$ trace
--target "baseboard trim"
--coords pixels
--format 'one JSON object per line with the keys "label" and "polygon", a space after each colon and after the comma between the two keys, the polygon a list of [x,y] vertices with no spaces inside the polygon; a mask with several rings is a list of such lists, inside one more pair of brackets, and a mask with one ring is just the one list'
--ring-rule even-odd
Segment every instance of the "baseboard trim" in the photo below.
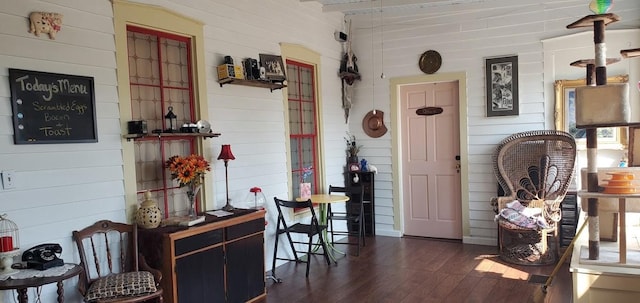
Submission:
{"label": "baseboard trim", "polygon": [[398,237],[402,237],[402,233],[401,235],[400,231],[394,230],[383,230],[377,229],[376,232],[376,236],[381,236]]}
{"label": "baseboard trim", "polygon": [[497,246],[497,239],[493,238],[481,237],[480,237],[467,236],[463,237],[463,243],[466,244],[484,245],[489,246]]}

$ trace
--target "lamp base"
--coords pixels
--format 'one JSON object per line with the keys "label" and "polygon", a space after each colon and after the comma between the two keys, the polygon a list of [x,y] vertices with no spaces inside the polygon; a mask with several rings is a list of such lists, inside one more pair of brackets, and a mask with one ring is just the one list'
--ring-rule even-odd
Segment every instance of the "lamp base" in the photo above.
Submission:
{"label": "lamp base", "polygon": [[230,199],[228,199],[226,205],[221,209],[225,211],[229,211],[229,212],[234,210],[236,208],[234,207],[230,204]]}

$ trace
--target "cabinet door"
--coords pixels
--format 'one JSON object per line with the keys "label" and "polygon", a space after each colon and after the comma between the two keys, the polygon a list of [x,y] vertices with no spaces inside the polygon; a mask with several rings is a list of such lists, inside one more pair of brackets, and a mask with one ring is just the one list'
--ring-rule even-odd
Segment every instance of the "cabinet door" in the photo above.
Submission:
{"label": "cabinet door", "polygon": [[178,299],[178,303],[210,303],[225,302],[224,273],[224,254],[222,245],[207,250],[190,255],[187,255],[176,259],[176,279]]}
{"label": "cabinet door", "polygon": [[245,302],[262,294],[265,292],[265,277],[264,254],[264,241],[263,232],[243,239],[231,242],[226,244],[227,288],[227,302],[232,303],[241,302]]}

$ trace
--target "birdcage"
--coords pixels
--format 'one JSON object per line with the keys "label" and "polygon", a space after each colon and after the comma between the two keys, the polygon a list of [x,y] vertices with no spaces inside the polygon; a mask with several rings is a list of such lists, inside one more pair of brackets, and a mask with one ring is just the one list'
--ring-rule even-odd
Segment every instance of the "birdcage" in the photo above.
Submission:
{"label": "birdcage", "polygon": [[8,219],[6,214],[2,214],[0,217],[0,274],[7,274],[16,271],[12,268],[13,262],[13,258],[19,254],[19,234],[17,225],[12,221]]}

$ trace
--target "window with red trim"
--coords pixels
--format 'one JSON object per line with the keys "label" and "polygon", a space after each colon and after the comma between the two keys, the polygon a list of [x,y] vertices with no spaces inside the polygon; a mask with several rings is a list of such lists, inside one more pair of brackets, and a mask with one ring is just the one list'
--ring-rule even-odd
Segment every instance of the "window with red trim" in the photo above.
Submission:
{"label": "window with red trim", "polygon": [[[293,182],[291,191],[295,197],[299,195],[300,183],[311,183],[312,193],[317,193],[317,168],[318,163],[317,155],[318,153],[317,149],[318,143],[317,130],[316,109],[317,105],[315,91],[315,70],[314,66],[291,60],[287,60],[288,109],[289,113],[290,146],[291,164]],[[310,174],[305,178],[303,178],[305,170],[311,168]]]}
{"label": "window with red trim", "polygon": [[[128,49],[132,120],[146,120],[148,132],[165,130],[169,128],[165,119],[169,106],[177,117],[178,128],[184,123],[193,123],[195,112],[192,72],[191,43],[190,38],[138,27],[127,26],[127,45]],[[152,197],[164,211],[164,217],[186,214],[187,202],[186,188],[178,188],[177,183],[172,180],[170,172],[164,167],[164,163],[173,155],[185,156],[196,152],[195,138],[178,136],[164,137],[148,137],[136,140],[134,145],[136,180],[138,200],[142,200],[143,193],[148,190],[152,192]]]}

